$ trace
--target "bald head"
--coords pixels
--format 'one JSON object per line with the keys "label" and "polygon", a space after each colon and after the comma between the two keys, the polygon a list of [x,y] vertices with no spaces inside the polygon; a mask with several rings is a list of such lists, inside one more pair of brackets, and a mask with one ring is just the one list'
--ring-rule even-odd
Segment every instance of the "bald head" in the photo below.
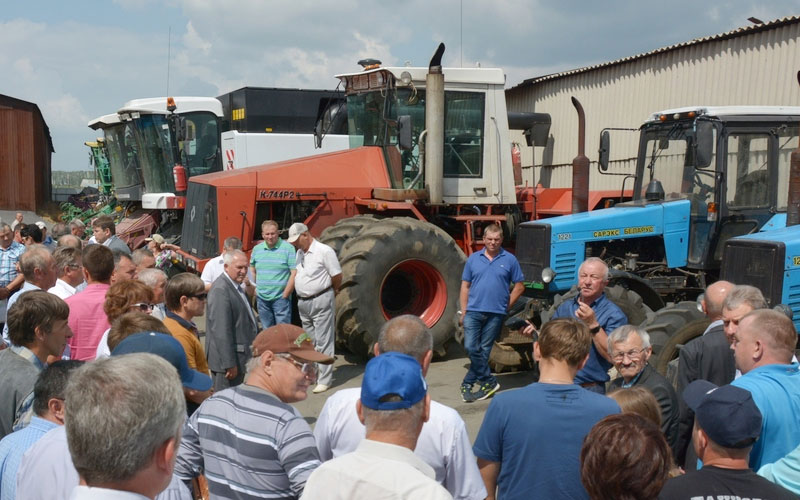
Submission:
{"label": "bald head", "polygon": [[82,244],[81,240],[77,237],[71,234],[67,234],[60,237],[57,241],[57,247],[71,247],[80,250],[82,249]]}
{"label": "bald head", "polygon": [[431,334],[424,322],[418,317],[414,315],[403,315],[390,319],[381,329],[375,349],[375,354],[379,355],[386,352],[399,352],[413,357],[418,360],[425,371],[430,361],[430,357],[433,343]]}
{"label": "bald head", "polygon": [[703,306],[706,316],[712,321],[720,320],[722,318],[723,302],[734,285],[728,281],[720,280],[707,287],[704,293]]}

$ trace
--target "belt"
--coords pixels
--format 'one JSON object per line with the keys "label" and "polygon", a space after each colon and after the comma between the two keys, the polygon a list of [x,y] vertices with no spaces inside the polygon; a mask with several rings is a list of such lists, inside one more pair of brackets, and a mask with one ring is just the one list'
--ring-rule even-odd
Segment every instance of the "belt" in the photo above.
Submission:
{"label": "belt", "polygon": [[603,385],[605,385],[605,383],[603,382],[585,382],[579,384],[580,386],[585,388]]}
{"label": "belt", "polygon": [[324,294],[333,288],[330,286],[325,289],[315,294],[306,297],[302,297],[298,295],[298,300],[310,300],[318,297]]}

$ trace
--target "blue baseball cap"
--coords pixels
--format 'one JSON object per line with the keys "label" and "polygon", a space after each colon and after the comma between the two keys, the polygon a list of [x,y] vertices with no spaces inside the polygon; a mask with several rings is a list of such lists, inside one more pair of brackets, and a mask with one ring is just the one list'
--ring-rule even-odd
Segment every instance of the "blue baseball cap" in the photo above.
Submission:
{"label": "blue baseball cap", "polygon": [[706,380],[696,380],[689,384],[683,392],[683,397],[689,408],[694,411],[698,426],[705,432],[712,441],[725,448],[744,448],[750,446],[760,436],[762,423],[762,415],[748,390],[732,385],[718,386]]}
{"label": "blue baseball cap", "polygon": [[122,340],[112,352],[112,356],[135,353],[149,353],[157,355],[165,359],[177,369],[182,385],[190,390],[207,391],[212,387],[212,381],[209,376],[193,369],[189,368],[184,349],[178,340],[169,335],[155,332],[143,332],[131,335]]}
{"label": "blue baseball cap", "polygon": [[[396,352],[388,352],[373,358],[367,363],[361,389],[361,402],[363,406],[375,410],[389,410],[406,409],[412,406],[424,398],[427,392],[427,386],[419,362],[411,356]],[[391,401],[386,401],[387,396],[398,396],[399,400],[393,397]]]}

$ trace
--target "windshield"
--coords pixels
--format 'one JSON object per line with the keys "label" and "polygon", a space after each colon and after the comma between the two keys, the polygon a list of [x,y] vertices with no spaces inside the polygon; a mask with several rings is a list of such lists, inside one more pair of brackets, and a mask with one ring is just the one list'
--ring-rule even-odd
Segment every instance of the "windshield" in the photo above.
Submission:
{"label": "windshield", "polygon": [[654,125],[647,125],[643,132],[637,172],[641,181],[641,189],[634,196],[639,199],[644,198],[648,183],[653,179],[659,180],[663,187],[666,199],[689,198],[696,202],[706,203],[714,200],[715,177],[713,155],[708,167],[696,169],[694,155],[694,146],[695,140],[694,121],[680,121],[672,123],[662,123]]}
{"label": "windshield", "polygon": [[145,191],[149,193],[155,193],[174,192],[174,183],[172,173],[172,168],[176,162],[173,160],[169,129],[165,115],[143,115],[134,121],[136,128],[136,138],[139,151],[139,160],[145,185]]}
{"label": "windshield", "polygon": [[[418,137],[424,127],[425,101],[424,91],[415,89],[401,88],[402,89],[380,90],[347,96],[348,130],[351,148],[363,146],[382,146],[392,182],[393,188],[411,188],[417,178],[419,171],[419,156]],[[412,150],[401,151],[399,147],[397,119],[403,115],[411,117],[412,131]]]}
{"label": "windshield", "polygon": [[136,142],[132,122],[117,124],[104,129],[104,139],[107,157],[109,162],[114,186],[118,189],[140,185],[142,181],[140,168],[138,162]]}
{"label": "windshield", "polygon": [[221,171],[222,167],[220,156],[220,141],[219,120],[214,114],[207,112],[195,112],[182,115],[185,119],[186,129],[186,140],[179,142],[182,158],[182,163],[187,169],[187,175],[190,177],[217,171]]}

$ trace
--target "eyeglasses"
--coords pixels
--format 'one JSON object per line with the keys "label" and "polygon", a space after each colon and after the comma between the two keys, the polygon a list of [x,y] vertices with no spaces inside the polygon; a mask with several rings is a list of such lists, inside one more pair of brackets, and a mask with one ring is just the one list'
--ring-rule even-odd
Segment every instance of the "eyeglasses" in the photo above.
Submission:
{"label": "eyeglasses", "polygon": [[154,306],[153,304],[147,303],[138,303],[130,305],[130,308],[137,308],[140,310],[144,312],[148,312],[153,310]]}
{"label": "eyeglasses", "polygon": [[192,295],[189,297],[197,298],[197,299],[202,301],[207,299],[207,293],[200,293],[202,294]]}
{"label": "eyeglasses", "polygon": [[298,368],[304,375],[312,380],[316,379],[318,372],[316,364],[311,362],[306,362],[302,363],[296,360],[289,354],[279,353],[277,356],[290,362]]}
{"label": "eyeglasses", "polygon": [[617,362],[623,361],[626,356],[631,360],[635,360],[639,359],[642,354],[648,349],[643,347],[642,349],[632,349],[626,352],[622,352],[616,353],[612,355],[612,359]]}

